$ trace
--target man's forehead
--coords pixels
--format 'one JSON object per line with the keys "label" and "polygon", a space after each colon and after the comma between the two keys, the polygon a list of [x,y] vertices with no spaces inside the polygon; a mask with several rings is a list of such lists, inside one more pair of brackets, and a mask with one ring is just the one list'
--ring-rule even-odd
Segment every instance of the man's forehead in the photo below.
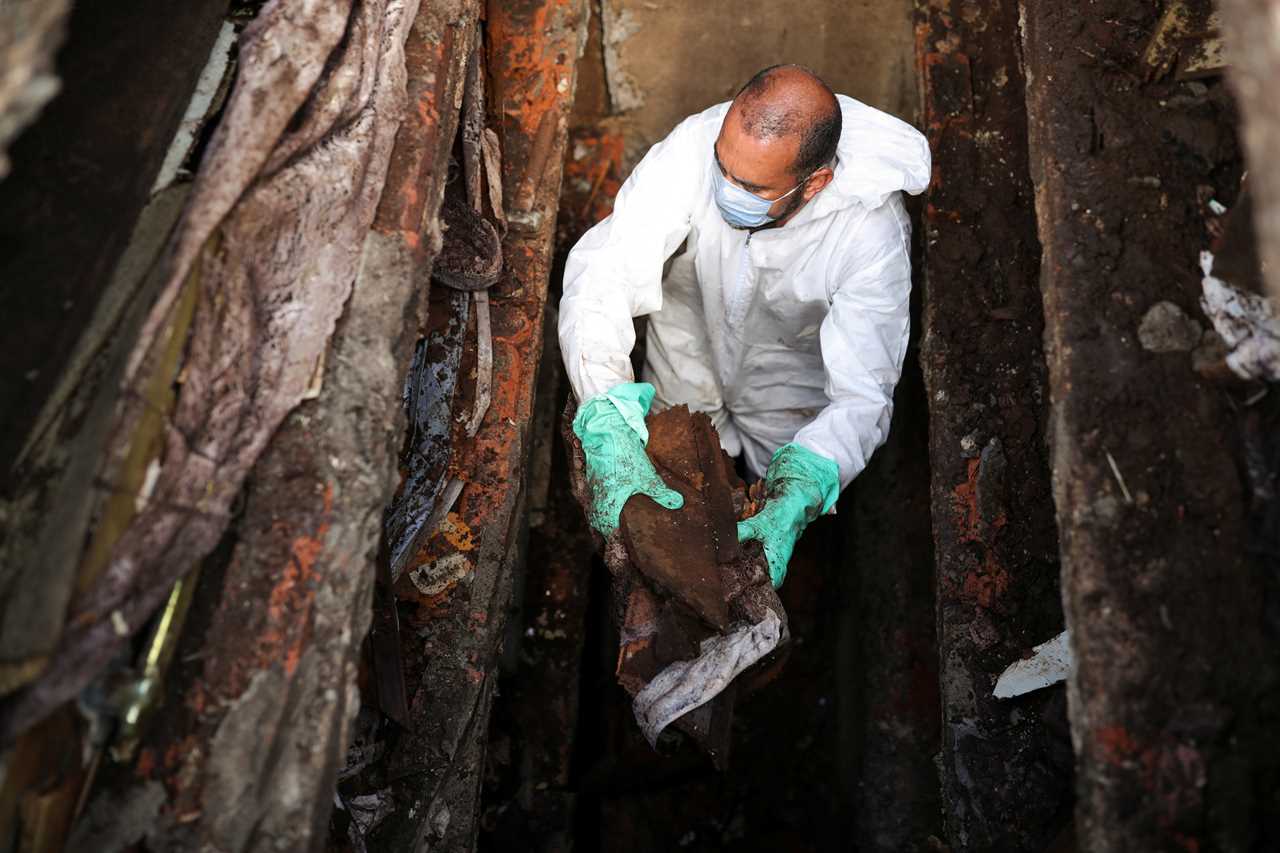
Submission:
{"label": "man's forehead", "polygon": [[732,109],[723,123],[713,147],[718,164],[740,183],[753,185],[763,188],[778,188],[792,179],[790,170],[799,149],[799,139],[787,137],[778,137],[762,139],[746,132],[734,118]]}

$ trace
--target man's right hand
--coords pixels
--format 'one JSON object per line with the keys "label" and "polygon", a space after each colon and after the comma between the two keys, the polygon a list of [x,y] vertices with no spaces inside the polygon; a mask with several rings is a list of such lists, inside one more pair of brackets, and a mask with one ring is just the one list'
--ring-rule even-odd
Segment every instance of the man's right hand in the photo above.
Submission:
{"label": "man's right hand", "polygon": [[645,494],[665,508],[674,510],[683,506],[683,497],[665,484],[654,468],[645,451],[648,435],[644,420],[656,391],[650,383],[626,383],[584,401],[579,407],[572,429],[581,441],[593,502],[587,516],[591,526],[607,538],[617,530],[623,505],[634,494]]}

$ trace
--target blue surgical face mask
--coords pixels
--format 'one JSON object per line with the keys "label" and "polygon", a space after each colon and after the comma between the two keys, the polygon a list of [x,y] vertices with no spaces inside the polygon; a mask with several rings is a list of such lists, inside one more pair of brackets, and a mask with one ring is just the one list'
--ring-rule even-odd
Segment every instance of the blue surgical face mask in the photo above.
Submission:
{"label": "blue surgical face mask", "polygon": [[753,228],[762,226],[775,220],[768,212],[774,204],[788,197],[802,186],[806,181],[801,182],[778,198],[771,200],[762,198],[728,181],[713,158],[712,165],[715,199],[722,216],[729,225],[741,228]]}

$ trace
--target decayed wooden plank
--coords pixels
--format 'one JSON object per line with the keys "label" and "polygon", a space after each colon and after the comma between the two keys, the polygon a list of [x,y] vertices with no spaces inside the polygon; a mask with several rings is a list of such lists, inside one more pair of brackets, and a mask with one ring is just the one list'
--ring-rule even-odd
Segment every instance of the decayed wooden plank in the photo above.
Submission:
{"label": "decayed wooden plank", "polygon": [[[191,653],[203,663],[187,670],[173,700],[185,707],[151,739],[133,767],[132,797],[146,796],[155,779],[165,782],[167,813],[191,816],[176,822],[159,819],[151,832],[177,846],[245,850],[285,841],[292,850],[322,846],[337,772],[344,762],[349,725],[359,703],[355,682],[359,648],[366,632],[383,509],[390,495],[403,426],[399,411],[403,372],[419,330],[426,278],[458,112],[451,107],[460,89],[469,35],[477,28],[478,3],[459,2],[424,6],[408,33],[407,68],[394,69],[384,116],[400,126],[385,185],[352,294],[333,338],[319,399],[305,403],[285,421],[249,477],[248,497],[224,579],[201,592],[220,601]],[[407,19],[373,7],[364,14],[387,14],[385,63],[400,63]],[[126,814],[120,790],[112,790],[86,827],[101,833],[103,813]]]}
{"label": "decayed wooden plank", "polygon": [[[139,629],[178,578],[213,548],[228,521],[228,509],[249,469],[287,413],[303,399],[355,277],[362,247],[382,187],[398,115],[388,98],[403,97],[381,45],[387,26],[385,3],[350,14],[349,4],[269,4],[243,33],[239,77],[165,258],[163,283],[124,368],[119,406],[98,481],[105,486],[106,506],[125,476],[144,469],[147,492],[129,491],[116,534],[98,545],[107,556],[100,568],[88,566],[57,653],[42,679],[0,705],[0,740],[8,740],[59,703],[75,695],[112,657],[126,637]],[[187,294],[195,302],[180,375],[175,377],[166,352]],[[157,408],[151,388],[181,381],[171,414]],[[162,448],[158,455],[137,453],[147,423],[159,425]],[[327,67],[348,67],[351,73],[325,74]]]}
{"label": "decayed wooden plank", "polygon": [[[406,574],[438,578],[438,592],[427,596],[405,578],[400,586],[404,634],[418,639],[406,647],[407,669],[413,677],[409,732],[400,740],[389,770],[397,810],[370,839],[370,849],[470,849],[478,830],[478,800],[497,657],[524,537],[524,477],[546,298],[567,117],[574,93],[577,59],[585,33],[586,5],[582,0],[524,0],[512,3],[490,3],[487,10],[487,72],[494,88],[490,118],[502,142],[504,198],[513,199],[515,187],[534,187],[503,241],[504,277],[490,290],[495,378],[490,409],[474,439],[455,431],[454,467],[465,484],[454,510],[412,561]],[[453,402],[458,414],[471,411],[471,386]]]}
{"label": "decayed wooden plank", "polygon": [[1240,165],[1231,127],[1231,111],[1221,96],[1175,100],[1174,81],[1143,82],[1127,65],[1156,21],[1156,8],[1139,0],[1111,0],[1078,8],[1037,0],[1024,5],[1029,139],[1041,244],[1052,425],[1054,492],[1060,532],[1064,601],[1075,665],[1068,679],[1072,736],[1077,756],[1077,828],[1079,849],[1092,851],[1261,849],[1275,845],[1277,771],[1280,760],[1274,737],[1280,671],[1273,618],[1263,609],[1276,593],[1276,572],[1248,548],[1248,496],[1242,488],[1243,395],[1200,379],[1188,351],[1195,341],[1144,348],[1151,309],[1158,304],[1196,323],[1200,287],[1197,254],[1211,240],[1197,196],[1203,186],[1230,204],[1238,187]]}
{"label": "decayed wooden plank", "polygon": [[[13,145],[14,170],[0,185],[0,325],[7,345],[0,357],[0,501],[11,501],[0,519],[0,696],[35,678],[56,648],[72,594],[91,501],[86,484],[93,479],[116,395],[118,351],[104,343],[136,335],[138,320],[124,315],[144,281],[147,268],[170,230],[182,197],[177,191],[157,197],[144,211],[152,184],[218,30],[227,3],[211,0],[189,3],[176,12],[150,0],[112,6],[78,4],[69,18],[70,37],[58,57],[61,92]],[[60,2],[7,4],[0,14],[0,40],[17,39],[2,61],[0,90],[40,67],[29,27],[45,26],[62,14]],[[172,73],[155,75],[154,67],[172,68]]]}
{"label": "decayed wooden plank", "polygon": [[928,393],[933,526],[937,571],[938,654],[942,700],[941,781],[947,839],[955,850],[1042,849],[1064,818],[1070,797],[1071,758],[1066,742],[1061,688],[1011,701],[994,699],[992,689],[1001,669],[1061,630],[1056,543],[1044,432],[1047,419],[1037,245],[1030,178],[1027,170],[1023,83],[1017,40],[1018,6],[1004,0],[991,4],[929,3],[918,6],[917,40],[926,128],[935,160],[924,216],[926,277],[922,363]]}

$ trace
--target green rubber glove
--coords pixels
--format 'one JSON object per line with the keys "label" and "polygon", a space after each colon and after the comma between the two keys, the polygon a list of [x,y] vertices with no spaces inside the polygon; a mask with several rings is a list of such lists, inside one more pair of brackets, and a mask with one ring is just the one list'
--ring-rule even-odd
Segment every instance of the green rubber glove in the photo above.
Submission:
{"label": "green rubber glove", "polygon": [[618,528],[622,507],[634,494],[645,494],[667,509],[678,509],[683,506],[683,495],[664,484],[645,452],[648,434],[644,419],[656,391],[650,383],[626,383],[584,401],[579,407],[573,423],[573,430],[580,440],[583,449],[588,479],[592,486],[593,504],[588,514],[589,524],[607,538]]}
{"label": "green rubber glove", "polygon": [[756,540],[762,543],[769,567],[772,584],[776,589],[782,585],[795,543],[808,523],[831,508],[839,494],[839,470],[836,462],[791,442],[778,449],[771,461],[765,477],[765,502],[761,512],[737,524],[739,542]]}

